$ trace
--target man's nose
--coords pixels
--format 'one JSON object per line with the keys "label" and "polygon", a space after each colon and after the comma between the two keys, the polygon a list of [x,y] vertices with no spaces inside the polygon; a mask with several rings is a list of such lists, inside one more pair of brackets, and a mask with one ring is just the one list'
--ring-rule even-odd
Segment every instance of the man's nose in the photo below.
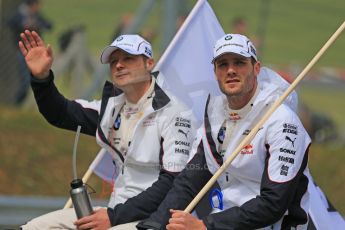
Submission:
{"label": "man's nose", "polygon": [[229,64],[227,71],[227,75],[230,76],[231,76],[235,75],[236,71],[234,65],[233,64]]}
{"label": "man's nose", "polygon": [[124,68],[124,66],[121,60],[117,61],[115,64],[115,68],[118,70],[120,70]]}

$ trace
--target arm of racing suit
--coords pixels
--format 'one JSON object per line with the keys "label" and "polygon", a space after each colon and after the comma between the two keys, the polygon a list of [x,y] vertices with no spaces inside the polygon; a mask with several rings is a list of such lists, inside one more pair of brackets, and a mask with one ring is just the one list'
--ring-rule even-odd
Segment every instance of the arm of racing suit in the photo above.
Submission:
{"label": "arm of racing suit", "polygon": [[49,77],[45,79],[36,79],[33,75],[31,78],[31,85],[34,95],[37,104],[40,112],[45,118],[49,123],[57,127],[75,131],[78,125],[82,126],[81,132],[86,134],[95,136],[96,131],[97,127],[98,116],[98,103],[93,102],[89,103],[89,106],[83,106],[75,101],[68,100],[64,96],[60,94],[54,83],[54,76],[52,71],[50,71]]}

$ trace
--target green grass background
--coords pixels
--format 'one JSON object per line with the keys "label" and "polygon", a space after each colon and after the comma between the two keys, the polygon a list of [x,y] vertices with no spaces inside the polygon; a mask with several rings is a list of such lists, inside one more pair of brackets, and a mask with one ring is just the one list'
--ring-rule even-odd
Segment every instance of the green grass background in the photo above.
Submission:
{"label": "green grass background", "polygon": [[[14,195],[18,194],[25,195],[68,196],[69,184],[72,177],[71,158],[75,133],[58,129],[47,124],[37,111],[36,107],[22,108],[3,106],[0,109],[0,151],[1,155],[0,168],[0,194]],[[260,21],[260,8],[262,2],[270,2],[269,20],[266,30],[266,41],[263,60],[266,65],[281,66],[295,65],[304,67],[329,37],[344,20],[345,0],[291,0],[287,1],[279,0],[262,1],[256,0],[237,1],[223,0],[209,1],[226,32],[231,32],[230,22],[234,17],[243,16],[248,20],[251,36],[257,31]],[[58,0],[44,0],[43,12],[54,24],[54,30],[44,35],[45,40],[52,45],[56,53],[57,37],[69,27],[81,24],[86,25],[87,45],[92,54],[96,59],[101,51],[109,42],[119,19],[126,12],[135,12],[141,2],[137,0]],[[314,143],[311,148],[309,165],[313,176],[335,206],[344,216],[345,212],[345,200],[343,196],[345,191],[344,144],[340,143],[319,144]],[[344,101],[345,95],[344,85],[339,85],[336,89],[320,86],[316,87],[308,84],[302,84],[298,90],[301,99],[315,111],[326,113],[335,121],[339,130],[343,133],[345,129],[345,105]],[[99,149],[94,138],[81,135],[78,151],[78,164],[79,174],[85,171]],[[343,34],[327,52],[315,68],[322,66],[344,68],[345,37]],[[162,9],[161,1],[158,1],[144,25],[144,28],[154,28],[158,33],[162,31],[161,25]],[[107,191],[103,191],[105,187],[96,177],[92,177],[90,184],[97,189],[96,197],[107,197]],[[159,37],[153,42],[157,59],[161,52]],[[196,1],[188,1],[189,10]]]}

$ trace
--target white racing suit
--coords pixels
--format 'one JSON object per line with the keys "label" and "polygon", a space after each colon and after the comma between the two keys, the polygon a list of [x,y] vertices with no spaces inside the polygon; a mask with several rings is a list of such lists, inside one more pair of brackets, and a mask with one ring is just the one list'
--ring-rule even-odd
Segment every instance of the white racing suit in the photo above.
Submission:
{"label": "white racing suit", "polygon": [[[191,145],[195,135],[195,126],[192,112],[172,96],[163,91],[156,83],[154,87],[154,91],[151,105],[145,108],[142,115],[134,127],[132,140],[125,156],[110,143],[110,136],[117,124],[115,120],[125,101],[123,92],[115,87],[109,81],[105,84],[101,101],[90,102],[83,100],[70,101],[63,97],[58,91],[53,82],[53,73],[51,72],[49,78],[45,80],[39,80],[32,78],[32,88],[40,111],[50,124],[62,128],[75,131],[78,125],[82,125],[81,132],[86,134],[95,136],[99,145],[113,155],[118,173],[107,211],[112,226],[146,218],[156,209],[150,205],[155,202],[156,206],[162,201],[169,190],[175,177],[185,166],[189,158]],[[62,209],[55,214],[45,215],[52,218],[45,223],[51,223],[51,227],[75,228],[69,218],[62,218]],[[23,227],[23,230],[40,222],[41,218],[36,218]],[[57,220],[62,223],[52,223],[53,215],[61,216]],[[46,225],[45,230],[50,228]]]}

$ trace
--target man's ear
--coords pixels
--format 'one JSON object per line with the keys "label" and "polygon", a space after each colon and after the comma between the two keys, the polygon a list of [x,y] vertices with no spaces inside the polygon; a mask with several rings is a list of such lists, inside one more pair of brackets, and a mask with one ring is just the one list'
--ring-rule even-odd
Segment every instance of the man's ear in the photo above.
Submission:
{"label": "man's ear", "polygon": [[151,72],[153,68],[155,63],[154,60],[155,59],[149,58],[147,59],[146,60],[146,67],[149,72]]}
{"label": "man's ear", "polygon": [[261,64],[258,60],[254,65],[254,71],[256,76],[259,74],[261,66]]}

